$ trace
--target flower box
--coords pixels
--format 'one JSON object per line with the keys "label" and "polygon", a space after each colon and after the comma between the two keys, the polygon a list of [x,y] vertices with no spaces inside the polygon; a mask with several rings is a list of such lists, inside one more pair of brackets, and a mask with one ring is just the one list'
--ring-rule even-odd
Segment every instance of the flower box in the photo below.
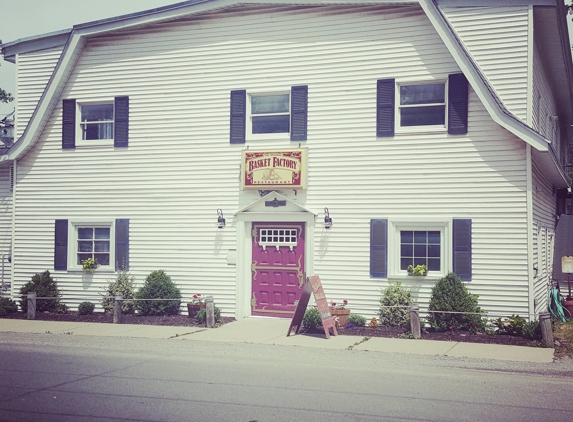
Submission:
{"label": "flower box", "polygon": [[343,327],[347,324],[348,317],[351,312],[349,309],[336,308],[330,307],[330,312],[333,317],[338,318],[338,326]]}
{"label": "flower box", "polygon": [[187,305],[189,317],[194,318],[201,309],[205,309],[207,304],[203,303],[196,304],[190,303],[187,304]]}

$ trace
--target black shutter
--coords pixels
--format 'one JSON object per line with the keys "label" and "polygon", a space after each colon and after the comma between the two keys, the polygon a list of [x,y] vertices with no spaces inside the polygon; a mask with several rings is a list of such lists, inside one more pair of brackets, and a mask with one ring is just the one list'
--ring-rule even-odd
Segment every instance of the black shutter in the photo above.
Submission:
{"label": "black shutter", "polygon": [[62,149],[71,149],[75,148],[76,130],[76,99],[67,99],[62,102],[63,113],[62,124]]}
{"label": "black shutter", "polygon": [[114,127],[114,147],[128,147],[129,123],[129,97],[124,96],[122,97],[115,97],[114,112],[115,110]]}
{"label": "black shutter", "polygon": [[291,125],[290,129],[291,135],[291,141],[307,141],[307,126],[308,104],[308,86],[293,86],[291,89]]}
{"label": "black shutter", "polygon": [[462,281],[471,281],[472,277],[472,252],[471,248],[472,244],[472,224],[470,219],[453,219],[453,272],[459,276]]}
{"label": "black shutter", "polygon": [[448,133],[455,135],[467,134],[468,130],[468,82],[464,74],[453,74],[449,76],[448,97]]}
{"label": "black shutter", "polygon": [[116,219],[115,228],[115,270],[129,270],[129,219]]}
{"label": "black shutter", "polygon": [[68,220],[55,220],[55,237],[54,260],[54,270],[67,270],[68,239]]}
{"label": "black shutter", "polygon": [[377,80],[377,98],[376,121],[376,137],[390,137],[394,136],[395,104],[395,80],[393,79]]}
{"label": "black shutter", "polygon": [[376,219],[371,220],[370,235],[370,275],[373,277],[387,278],[387,273],[388,255],[387,251],[388,235],[387,230],[388,224],[388,220],[384,219]]}
{"label": "black shutter", "polygon": [[230,102],[230,144],[240,144],[246,142],[246,90],[238,90],[236,91],[231,91]]}

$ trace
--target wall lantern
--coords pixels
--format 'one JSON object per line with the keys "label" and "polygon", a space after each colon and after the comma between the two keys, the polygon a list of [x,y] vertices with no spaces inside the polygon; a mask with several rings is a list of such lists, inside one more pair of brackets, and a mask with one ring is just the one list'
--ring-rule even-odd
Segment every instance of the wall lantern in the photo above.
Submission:
{"label": "wall lantern", "polygon": [[331,218],[330,217],[328,208],[324,208],[325,215],[324,220],[324,225],[325,229],[329,229],[331,228],[333,223]]}
{"label": "wall lantern", "polygon": [[223,213],[221,209],[217,209],[218,218],[217,221],[217,225],[218,229],[221,229],[225,227],[226,223],[226,221],[223,215]]}

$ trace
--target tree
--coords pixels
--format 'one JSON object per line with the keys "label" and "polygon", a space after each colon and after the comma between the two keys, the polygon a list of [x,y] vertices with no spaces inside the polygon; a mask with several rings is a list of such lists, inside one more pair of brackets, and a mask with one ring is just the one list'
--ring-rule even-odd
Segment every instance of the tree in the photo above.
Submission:
{"label": "tree", "polygon": [[10,102],[14,100],[13,96],[9,93],[0,88],[0,102],[6,103]]}

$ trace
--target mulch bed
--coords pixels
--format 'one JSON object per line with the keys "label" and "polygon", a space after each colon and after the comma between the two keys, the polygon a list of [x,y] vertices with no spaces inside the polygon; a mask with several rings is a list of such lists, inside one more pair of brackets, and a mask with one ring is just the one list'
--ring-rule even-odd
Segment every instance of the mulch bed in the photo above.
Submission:
{"label": "mulch bed", "polygon": [[[533,340],[509,335],[488,335],[484,333],[474,334],[464,331],[457,331],[439,332],[432,330],[425,330],[422,334],[422,339],[448,341],[525,346],[530,345]],[[125,314],[122,323],[131,324],[173,326],[202,326],[196,320],[185,315],[163,316],[144,316],[136,314]],[[76,312],[61,313],[39,312],[35,314],[37,320],[52,321],[86,322],[95,323],[113,323],[113,315],[101,313],[94,313],[90,315],[80,315]],[[372,327],[364,327],[342,328],[337,331],[341,335],[349,335],[367,337],[406,338],[407,331],[401,328],[380,326]],[[26,319],[27,315],[23,312],[16,312],[0,318],[17,319]],[[233,322],[236,318],[223,317],[223,324]],[[308,333],[317,334],[325,334],[321,328]]]}

